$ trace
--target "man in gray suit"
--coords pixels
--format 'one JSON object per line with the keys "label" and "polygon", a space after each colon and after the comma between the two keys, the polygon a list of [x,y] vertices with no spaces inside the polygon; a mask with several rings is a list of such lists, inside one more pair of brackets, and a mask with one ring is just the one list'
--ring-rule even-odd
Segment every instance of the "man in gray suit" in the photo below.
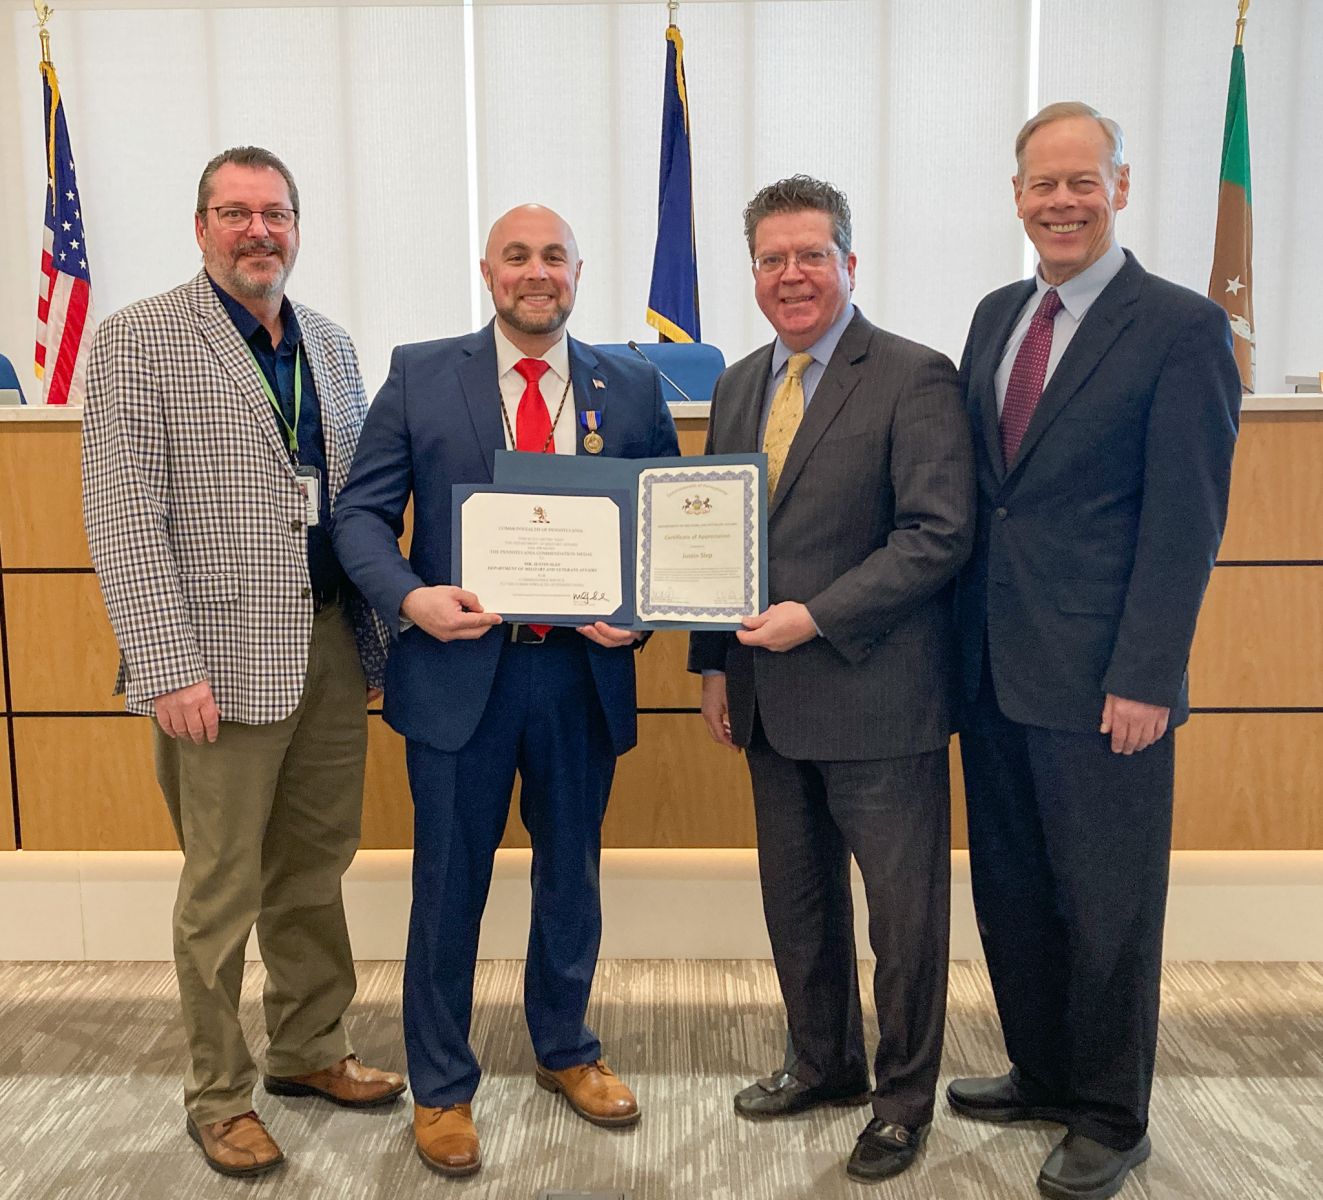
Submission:
{"label": "man in gray suit", "polygon": [[239,1006],[245,947],[254,924],[266,969],[267,1091],[286,1096],[318,1096],[351,1108],[386,1103],[404,1091],[402,1076],[364,1066],[353,1056],[342,1018],[356,988],[339,882],[358,846],[366,743],[366,685],[380,684],[385,634],[346,579],[329,541],[330,506],[346,479],[367,406],[353,345],[340,327],[283,294],[299,248],[298,193],[288,167],[261,147],[240,147],[216,156],[201,175],[194,221],[205,269],[183,286],[124,308],[101,324],[92,347],[83,428],[84,512],[91,552],[121,654],[120,684],[128,711],[156,717],[156,771],[185,859],[173,918],[175,959],[190,1060],[184,1088],[188,1131],[213,1169],[228,1176],[256,1175],[280,1164],[283,1154],[251,1107],[257,1072],[240,1027]]}
{"label": "man in gray suit", "polygon": [[753,1119],[785,1116],[823,1104],[865,1104],[870,1098],[854,947],[849,865],[852,854],[862,871],[877,965],[873,983],[881,1036],[874,1064],[873,1113],[846,1166],[852,1178],[875,1181],[896,1174],[915,1160],[932,1117],[945,1013],[949,891],[949,766],[952,580],[971,550],[974,495],[971,447],[953,365],[941,354],[875,327],[851,304],[855,267],[847,198],[828,184],[798,175],[763,188],[743,213],[757,300],[778,338],[723,372],[713,395],[707,453],[766,451],[769,482],[768,575],[771,606],[735,634],[693,634],[689,669],[704,672],[702,714],[717,743],[746,749],[753,784],[764,908],[791,1035],[784,1068],[736,1095],[735,1111]]}

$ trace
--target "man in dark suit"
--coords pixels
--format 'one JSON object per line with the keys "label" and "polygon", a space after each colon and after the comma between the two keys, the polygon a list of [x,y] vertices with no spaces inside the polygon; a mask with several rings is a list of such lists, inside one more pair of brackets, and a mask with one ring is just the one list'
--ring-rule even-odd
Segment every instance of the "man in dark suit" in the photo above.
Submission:
{"label": "man in dark suit", "polygon": [[694,634],[689,668],[704,672],[702,710],[717,742],[746,749],[753,784],[764,908],[790,1031],[785,1067],[735,1096],[735,1111],[752,1119],[785,1116],[823,1104],[866,1103],[870,1092],[855,961],[849,860],[858,861],[868,899],[880,1033],[870,1120],[846,1168],[857,1179],[879,1179],[900,1172],[915,1159],[932,1116],[945,1012],[949,885],[950,600],[953,580],[971,546],[973,497],[971,450],[953,366],[943,355],[873,326],[851,304],[855,267],[847,199],[829,185],[800,175],[763,188],[744,211],[756,297],[778,338],[722,373],[713,395],[707,452],[766,451],[769,461],[768,608],[735,634]]}
{"label": "man in dark suit", "polygon": [[1041,259],[1036,277],[989,294],[976,311],[961,365],[979,475],[976,549],[959,582],[958,605],[963,701],[961,732],[975,903],[1011,1067],[999,1078],[955,1080],[947,1093],[955,1111],[982,1120],[1048,1119],[1069,1127],[1040,1172],[1039,1189],[1049,1197],[1110,1197],[1151,1150],[1146,1130],[1157,1033],[1162,934],[1172,821],[1174,728],[1188,717],[1186,666],[1197,615],[1223,529],[1241,392],[1225,313],[1207,299],[1147,273],[1115,240],[1114,219],[1129,197],[1120,128],[1087,106],[1072,102],[1044,108],[1018,134],[1016,208]]}
{"label": "man in dark suit", "polygon": [[[582,454],[586,430],[597,429],[592,445],[607,456],[644,457],[678,454],[675,432],[655,368],[635,360],[603,356],[564,334],[582,265],[571,229],[555,212],[529,204],[504,215],[491,229],[481,269],[497,310],[495,320],[480,333],[396,348],[388,379],[373,403],[334,523],[340,561],[396,636],[386,670],[385,720],[406,738],[408,771],[415,806],[414,891],[404,985],[404,1023],[418,1150],[426,1163],[446,1175],[470,1174],[482,1161],[470,1106],[481,1072],[468,1042],[479,927],[517,770],[521,779],[521,813],[533,846],[533,910],[525,980],[525,1007],[542,1087],[562,1093],[580,1116],[599,1125],[631,1125],[640,1115],[633,1095],[602,1060],[601,1044],[584,1021],[601,936],[598,876],[600,833],[617,756],[635,745],[634,633],[598,623],[577,630],[503,624],[473,593],[454,585],[456,566],[451,560],[451,486],[491,482],[496,449]],[[411,495],[416,516],[407,561],[396,542]]]}

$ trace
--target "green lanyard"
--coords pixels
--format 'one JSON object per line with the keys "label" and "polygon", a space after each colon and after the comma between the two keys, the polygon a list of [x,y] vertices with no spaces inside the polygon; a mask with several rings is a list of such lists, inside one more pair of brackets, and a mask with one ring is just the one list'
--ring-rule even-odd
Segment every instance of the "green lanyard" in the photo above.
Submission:
{"label": "green lanyard", "polygon": [[267,378],[251,348],[245,344],[256,369],[260,384],[287,436],[287,441],[292,458],[297,465],[298,459],[298,426],[301,409],[302,385],[301,358],[301,343],[296,350],[294,369],[294,422],[292,426],[288,422]]}

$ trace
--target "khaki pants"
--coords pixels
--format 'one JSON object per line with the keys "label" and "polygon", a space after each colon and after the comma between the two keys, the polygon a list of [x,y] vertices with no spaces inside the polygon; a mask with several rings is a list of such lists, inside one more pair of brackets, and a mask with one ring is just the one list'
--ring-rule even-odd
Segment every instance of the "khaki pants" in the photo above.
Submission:
{"label": "khaki pants", "polygon": [[341,894],[341,879],[359,844],[366,744],[365,683],[349,624],[339,607],[330,605],[315,616],[305,688],[296,710],[276,724],[246,725],[222,721],[217,742],[199,745],[155,731],[156,770],[185,858],[173,919],[174,953],[190,1060],[185,1082],[185,1107],[198,1124],[217,1121],[250,1110],[258,1072],[241,1030],[238,1012],[246,943],[255,924],[267,978],[263,999],[268,1041],[266,1072],[276,1075],[304,1074],[327,1066],[352,1052],[341,1018],[357,989]]}

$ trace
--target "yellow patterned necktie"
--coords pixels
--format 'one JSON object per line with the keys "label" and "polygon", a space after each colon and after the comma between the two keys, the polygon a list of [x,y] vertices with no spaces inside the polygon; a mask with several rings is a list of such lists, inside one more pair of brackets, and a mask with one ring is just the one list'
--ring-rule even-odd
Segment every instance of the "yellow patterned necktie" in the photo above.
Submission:
{"label": "yellow patterned necktie", "polygon": [[812,361],[812,356],[805,352],[791,354],[787,362],[786,373],[774,395],[764,435],[763,449],[768,459],[768,496],[775,495],[790,446],[803,417],[805,402],[802,380],[803,373]]}

